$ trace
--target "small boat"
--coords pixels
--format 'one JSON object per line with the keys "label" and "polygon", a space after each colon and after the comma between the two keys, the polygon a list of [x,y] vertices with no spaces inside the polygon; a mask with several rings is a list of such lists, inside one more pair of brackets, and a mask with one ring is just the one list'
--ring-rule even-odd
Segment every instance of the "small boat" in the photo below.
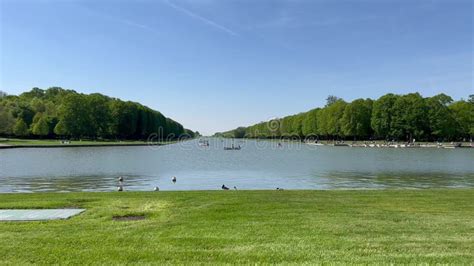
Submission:
{"label": "small boat", "polygon": [[241,150],[241,149],[240,145],[235,147],[233,145],[230,147],[224,147],[224,150]]}
{"label": "small boat", "polygon": [[239,145],[235,146],[232,140],[232,145],[229,147],[224,147],[224,150],[240,150],[241,148],[241,146]]}
{"label": "small boat", "polygon": [[209,141],[207,140],[199,140],[198,144],[200,145],[198,146],[208,147],[209,145]]}

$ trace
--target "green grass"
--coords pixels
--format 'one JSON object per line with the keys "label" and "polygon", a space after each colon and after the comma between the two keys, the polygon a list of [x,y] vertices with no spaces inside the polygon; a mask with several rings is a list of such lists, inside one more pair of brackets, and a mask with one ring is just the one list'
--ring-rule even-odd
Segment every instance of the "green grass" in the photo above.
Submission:
{"label": "green grass", "polygon": [[[100,141],[86,140],[78,141],[80,140],[71,141],[67,144],[62,144],[60,140],[56,139],[0,139],[0,145],[11,145],[15,146],[30,145],[40,145],[44,146],[53,145],[62,145],[66,146],[71,145],[114,145],[137,144],[147,144],[147,141],[120,141],[104,140]],[[169,143],[164,141],[159,143],[161,144]]]}
{"label": "green grass", "polygon": [[[435,263],[472,264],[474,260],[474,190],[391,190],[369,191],[248,191],[152,192],[0,194],[0,208],[43,208],[82,207],[87,208],[86,212],[69,220],[38,222],[0,222],[0,264],[16,264],[36,263],[41,264],[160,263],[283,263],[310,264],[323,262],[356,263]],[[116,215],[145,215],[147,219],[139,221],[114,221],[111,217]]]}

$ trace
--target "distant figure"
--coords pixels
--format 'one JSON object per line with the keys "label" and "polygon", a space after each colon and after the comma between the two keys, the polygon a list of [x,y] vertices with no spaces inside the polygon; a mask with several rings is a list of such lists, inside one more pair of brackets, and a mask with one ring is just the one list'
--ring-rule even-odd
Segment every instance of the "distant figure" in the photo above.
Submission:
{"label": "distant figure", "polygon": [[159,187],[157,185],[154,189],[154,191],[159,191]]}
{"label": "distant figure", "polygon": [[124,180],[122,176],[121,175],[118,179],[119,182],[123,182],[123,180]]}
{"label": "distant figure", "polygon": [[174,175],[172,178],[172,182],[175,183],[176,183],[177,179]]}
{"label": "distant figure", "polygon": [[123,192],[123,186],[118,186],[117,191],[121,192],[122,190]]}
{"label": "distant figure", "polygon": [[224,190],[228,190],[230,189],[223,184],[221,188]]}
{"label": "distant figure", "polygon": [[237,190],[237,187],[236,186],[232,187],[235,189],[233,190]]}
{"label": "distant figure", "polygon": [[278,143],[278,147],[282,147],[282,144],[280,143]]}

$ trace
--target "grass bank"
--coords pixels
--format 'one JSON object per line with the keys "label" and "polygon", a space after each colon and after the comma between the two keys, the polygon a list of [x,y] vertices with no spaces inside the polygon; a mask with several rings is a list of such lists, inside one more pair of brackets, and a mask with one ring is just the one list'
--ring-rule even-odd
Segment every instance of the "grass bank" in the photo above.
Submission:
{"label": "grass bank", "polygon": [[[355,263],[436,263],[471,264],[474,260],[474,190],[384,190],[380,191],[237,191],[86,193],[0,194],[0,208],[47,208],[76,207],[87,208],[86,212],[69,220],[41,222],[0,222],[0,264],[50,263],[73,264],[106,263],[303,263],[330,262]],[[145,220],[129,221],[115,221],[112,216],[143,215]]]}
{"label": "grass bank", "polygon": [[[141,145],[147,145],[152,144],[147,141],[135,141],[131,140],[127,141],[118,141],[104,140],[100,141],[88,140],[79,140],[69,141],[66,143],[56,139],[0,139],[0,147],[41,147],[59,147],[92,146],[118,146]],[[163,145],[173,143],[173,141],[168,141],[156,142],[156,141],[152,143],[155,145]]]}

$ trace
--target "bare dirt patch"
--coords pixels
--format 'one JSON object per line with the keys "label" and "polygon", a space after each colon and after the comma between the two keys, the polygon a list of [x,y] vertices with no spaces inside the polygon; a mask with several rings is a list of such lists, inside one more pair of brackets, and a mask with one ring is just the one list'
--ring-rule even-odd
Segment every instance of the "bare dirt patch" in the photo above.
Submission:
{"label": "bare dirt patch", "polygon": [[114,216],[111,218],[115,221],[131,221],[144,220],[146,217],[143,215],[126,215],[122,216]]}

